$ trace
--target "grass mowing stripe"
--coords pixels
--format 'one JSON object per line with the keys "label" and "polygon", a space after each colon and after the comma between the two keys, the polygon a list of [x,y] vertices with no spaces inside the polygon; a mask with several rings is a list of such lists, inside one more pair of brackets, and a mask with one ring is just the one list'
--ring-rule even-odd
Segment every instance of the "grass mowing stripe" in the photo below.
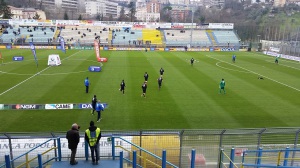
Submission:
{"label": "grass mowing stripe", "polygon": [[223,61],[221,60],[207,55],[207,57],[209,57],[213,59],[217,60],[221,62],[227,63],[231,65],[235,66],[241,69],[243,69],[257,75],[261,76],[265,78],[273,81],[277,83],[285,86],[295,90],[298,91],[300,91],[300,89],[293,87],[289,85],[283,83],[276,80],[263,75],[253,71],[239,66],[231,63],[229,63],[225,61]]}

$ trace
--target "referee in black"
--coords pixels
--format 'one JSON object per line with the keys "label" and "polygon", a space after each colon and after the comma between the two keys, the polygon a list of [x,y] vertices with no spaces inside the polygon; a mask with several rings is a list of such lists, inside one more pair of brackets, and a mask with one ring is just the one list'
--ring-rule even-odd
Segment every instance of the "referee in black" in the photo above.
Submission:
{"label": "referee in black", "polygon": [[160,75],[162,76],[164,72],[164,69],[162,67],[160,70]]}
{"label": "referee in black", "polygon": [[163,79],[161,75],[158,79],[158,84],[159,88],[158,89],[160,90],[162,83]]}
{"label": "referee in black", "polygon": [[146,73],[145,71],[144,78],[147,83],[148,79],[149,76],[147,72]]}
{"label": "referee in black", "polygon": [[94,95],[94,97],[92,99],[92,108],[93,108],[91,113],[93,116],[95,111],[97,100],[96,95]]}
{"label": "referee in black", "polygon": [[125,86],[125,83],[123,79],[120,85],[120,91],[124,94],[126,84]]}
{"label": "referee in black", "polygon": [[142,86],[142,90],[143,92],[141,96],[142,98],[142,95],[145,99],[146,97],[147,83],[146,81],[145,81]]}
{"label": "referee in black", "polygon": [[193,58],[190,60],[191,64],[192,66],[194,62],[194,58]]}

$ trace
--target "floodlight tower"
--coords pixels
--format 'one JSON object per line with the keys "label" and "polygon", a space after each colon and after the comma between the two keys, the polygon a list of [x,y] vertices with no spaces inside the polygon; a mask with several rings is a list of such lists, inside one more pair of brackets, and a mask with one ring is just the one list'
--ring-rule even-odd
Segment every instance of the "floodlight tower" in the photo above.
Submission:
{"label": "floodlight tower", "polygon": [[192,7],[192,24],[190,36],[190,48],[192,45],[192,37],[193,29],[193,25],[194,21],[193,23],[194,17],[194,7]]}

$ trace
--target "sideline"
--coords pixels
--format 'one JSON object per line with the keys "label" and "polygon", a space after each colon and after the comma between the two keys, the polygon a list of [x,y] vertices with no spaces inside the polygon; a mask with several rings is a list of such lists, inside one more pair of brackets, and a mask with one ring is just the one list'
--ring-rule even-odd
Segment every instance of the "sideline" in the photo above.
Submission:
{"label": "sideline", "polygon": [[263,75],[253,71],[247,69],[236,65],[231,63],[226,62],[216,58],[206,55],[208,57],[219,61],[222,62],[235,66],[244,70],[248,71],[252,73],[263,77],[277,83],[285,86],[300,92],[300,89],[298,89],[294,87],[288,85],[280,82],[278,81]]}
{"label": "sideline", "polygon": [[[50,68],[51,66],[48,67],[38,72],[32,76],[24,80],[12,87],[1,93],[0,96],[1,96],[6,93],[22,84],[38,75],[44,71]],[[75,55],[80,52],[82,51],[79,51],[67,57],[62,60],[60,61],[62,61],[71,57]]]}

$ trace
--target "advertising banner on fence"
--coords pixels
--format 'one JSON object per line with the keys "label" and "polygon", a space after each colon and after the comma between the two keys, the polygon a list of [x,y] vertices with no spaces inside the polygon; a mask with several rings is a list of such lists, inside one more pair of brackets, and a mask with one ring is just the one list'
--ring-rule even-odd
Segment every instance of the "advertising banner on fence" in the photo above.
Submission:
{"label": "advertising banner on fence", "polygon": [[[56,46],[35,46],[35,49],[56,49]],[[21,49],[30,49],[30,46],[16,46],[16,48]]]}
{"label": "advertising banner on fence", "polygon": [[231,47],[227,48],[221,48],[221,51],[235,51],[235,48]]}
{"label": "advertising banner on fence", "polygon": [[211,29],[233,29],[234,25],[233,23],[209,23],[209,24],[208,28]]}
{"label": "advertising banner on fence", "polygon": [[0,104],[0,110],[3,110],[4,108],[4,104]]}
{"label": "advertising banner on fence", "polygon": [[299,61],[300,63],[300,57],[293,56],[281,54],[274,52],[268,51],[264,51],[263,53],[270,56],[279,57],[279,55],[281,59],[282,58],[290,60]]}
{"label": "advertising banner on fence", "polygon": [[73,104],[46,104],[45,107],[46,110],[50,109],[54,110],[52,109],[73,109]]}
{"label": "advertising banner on fence", "polygon": [[27,109],[38,109],[42,108],[42,105],[34,104],[18,104],[10,106],[13,108],[11,109],[18,109],[16,110],[20,109],[24,109],[22,110]]}
{"label": "advertising banner on fence", "polygon": [[[30,159],[36,157],[37,155],[42,153],[46,151],[55,146],[54,144],[54,140],[44,144],[39,147],[38,146],[43,143],[47,141],[49,139],[43,138],[40,138],[36,139],[13,139],[11,140],[12,144],[11,145],[13,153],[15,158],[24,153],[36,147],[38,147],[38,148],[28,154],[28,155]],[[102,137],[99,142],[100,152],[100,157],[111,157],[112,155],[112,146],[111,142],[108,142],[106,137]],[[68,148],[68,144],[67,139],[64,137],[60,139],[61,141],[61,145],[62,157],[66,157],[70,156],[71,152]],[[84,157],[85,155],[85,141],[83,137],[81,137],[77,149],[76,157]],[[1,153],[5,154],[9,154],[10,152],[9,148],[10,146],[8,140],[4,139],[0,139],[0,149]],[[116,145],[121,146],[127,150],[131,150],[131,145],[119,139],[116,139],[115,144]],[[54,150],[51,151],[45,154],[46,158],[51,158],[55,157],[55,155]],[[121,137],[123,138],[130,142],[132,141],[132,137],[131,136],[127,136],[125,137]],[[115,148],[115,151],[118,156],[122,149],[120,148]],[[25,161],[25,157],[21,157],[20,159],[16,160],[16,162],[23,162]],[[0,157],[0,162],[4,161],[4,155],[2,155],[3,157]],[[126,157],[127,152],[124,152],[125,156],[123,157]],[[88,150],[90,156],[90,150]]]}

